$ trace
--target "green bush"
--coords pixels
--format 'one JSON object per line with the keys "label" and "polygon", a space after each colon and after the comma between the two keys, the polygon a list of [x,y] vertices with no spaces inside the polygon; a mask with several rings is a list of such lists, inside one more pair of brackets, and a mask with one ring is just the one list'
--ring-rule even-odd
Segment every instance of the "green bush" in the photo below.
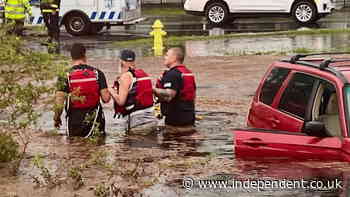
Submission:
{"label": "green bush", "polygon": [[14,139],[12,135],[7,132],[1,132],[0,130],[0,162],[9,162],[14,160],[17,159],[19,155],[18,150],[19,146],[18,144]]}
{"label": "green bush", "polygon": [[39,114],[35,108],[39,101],[48,96],[53,94],[54,90],[54,85],[53,81],[57,75],[63,71],[67,63],[66,58],[58,55],[39,52],[27,48],[28,45],[25,40],[15,36],[6,34],[6,28],[1,28],[0,31],[0,112],[6,115],[8,126],[18,129],[24,129],[33,124],[37,119]]}
{"label": "green bush", "polygon": [[[18,168],[29,143],[30,135],[27,128],[35,124],[39,115],[38,108],[39,104],[51,104],[46,98],[52,97],[55,89],[55,77],[59,74],[63,74],[67,64],[67,58],[54,54],[49,54],[45,52],[39,52],[32,49],[28,48],[29,44],[23,39],[6,33],[10,27],[6,26],[0,26],[0,113],[1,117],[0,134],[0,162],[8,162],[16,159],[16,163],[14,169],[14,173]],[[23,145],[23,151],[18,154],[19,145],[11,135],[7,132],[1,132],[1,128],[7,128],[14,131],[21,145]]]}

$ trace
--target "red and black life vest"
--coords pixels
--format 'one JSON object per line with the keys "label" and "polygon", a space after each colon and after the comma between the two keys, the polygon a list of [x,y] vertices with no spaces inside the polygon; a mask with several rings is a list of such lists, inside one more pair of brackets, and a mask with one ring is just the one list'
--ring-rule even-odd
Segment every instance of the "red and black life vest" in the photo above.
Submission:
{"label": "red and black life vest", "polygon": [[84,109],[97,107],[99,103],[100,99],[100,90],[98,82],[98,75],[97,70],[90,68],[82,68],[76,69],[69,73],[68,78],[70,98],[70,107],[80,109]]}
{"label": "red and black life vest", "polygon": [[[131,89],[129,90],[126,102],[124,106],[119,106],[115,101],[114,104],[115,112],[116,114],[120,114],[124,116],[129,114],[135,111],[145,109],[153,106],[153,94],[152,83],[151,79],[147,73],[146,73],[141,69],[137,69],[131,70],[130,68],[129,72],[131,72],[134,78]],[[114,84],[114,88],[119,91],[119,84],[117,80]]]}
{"label": "red and black life vest", "polygon": [[[183,80],[183,85],[181,90],[180,91],[179,96],[180,100],[185,101],[194,101],[196,97],[196,86],[194,74],[188,69],[183,65],[180,65],[173,68],[177,70],[181,73],[181,76]],[[161,83],[161,78],[158,78],[157,80],[156,87],[159,88],[164,89],[163,85]],[[164,72],[163,75],[164,77],[164,74],[167,72]]]}

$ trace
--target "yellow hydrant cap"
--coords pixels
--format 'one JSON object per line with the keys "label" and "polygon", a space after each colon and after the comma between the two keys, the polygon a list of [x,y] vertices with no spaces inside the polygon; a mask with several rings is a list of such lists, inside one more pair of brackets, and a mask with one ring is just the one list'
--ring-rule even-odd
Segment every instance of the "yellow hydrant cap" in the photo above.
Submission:
{"label": "yellow hydrant cap", "polygon": [[161,28],[159,29],[164,28],[164,26],[160,20],[158,18],[154,23],[152,27],[152,28],[156,29],[154,28]]}

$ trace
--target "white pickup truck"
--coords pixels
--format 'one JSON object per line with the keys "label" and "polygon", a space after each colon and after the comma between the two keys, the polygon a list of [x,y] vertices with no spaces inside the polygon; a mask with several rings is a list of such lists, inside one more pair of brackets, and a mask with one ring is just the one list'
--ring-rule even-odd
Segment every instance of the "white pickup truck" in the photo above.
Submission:
{"label": "white pickup truck", "polygon": [[185,11],[191,14],[198,15],[203,15],[207,17],[208,22],[219,25],[232,21],[232,17],[245,17],[247,16],[252,17],[263,16],[269,14],[280,14],[292,16],[299,24],[307,24],[312,23],[324,16],[331,13],[331,12],[335,7],[335,0],[186,0],[184,7]]}
{"label": "white pickup truck", "polygon": [[[79,36],[79,35],[92,34],[101,31],[105,26],[120,25],[128,25],[136,23],[142,20],[141,15],[141,0],[61,0],[60,19],[60,25],[64,25],[68,33]],[[32,6],[33,14],[26,22],[27,25],[42,25],[44,22],[39,6],[40,4],[40,0],[31,0],[30,2]],[[0,12],[3,4],[4,0],[0,0]]]}

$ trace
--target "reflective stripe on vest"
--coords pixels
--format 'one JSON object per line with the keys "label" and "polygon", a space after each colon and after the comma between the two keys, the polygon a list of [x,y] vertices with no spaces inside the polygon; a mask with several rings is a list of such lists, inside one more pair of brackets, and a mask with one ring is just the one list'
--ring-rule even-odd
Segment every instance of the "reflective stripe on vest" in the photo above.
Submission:
{"label": "reflective stripe on vest", "polygon": [[55,10],[55,12],[59,12],[59,9],[43,9],[42,12],[45,13],[53,13]]}
{"label": "reflective stripe on vest", "polygon": [[8,0],[5,5],[5,17],[8,19],[20,20],[25,18],[25,14],[26,10],[30,13],[31,13],[31,9],[28,0]]}
{"label": "reflective stripe on vest", "polygon": [[135,81],[141,81],[148,80],[152,80],[152,78],[150,77],[142,77],[144,78],[139,78]]}
{"label": "reflective stripe on vest", "polygon": [[7,6],[15,8],[24,8],[24,6],[19,4],[16,4],[6,3],[6,7]]}
{"label": "reflective stripe on vest", "polygon": [[192,73],[182,73],[182,76],[194,76],[194,74]]}
{"label": "reflective stripe on vest", "polygon": [[70,83],[75,83],[86,82],[93,81],[97,81],[97,79],[95,78],[89,78],[85,79],[78,79],[70,80]]}

